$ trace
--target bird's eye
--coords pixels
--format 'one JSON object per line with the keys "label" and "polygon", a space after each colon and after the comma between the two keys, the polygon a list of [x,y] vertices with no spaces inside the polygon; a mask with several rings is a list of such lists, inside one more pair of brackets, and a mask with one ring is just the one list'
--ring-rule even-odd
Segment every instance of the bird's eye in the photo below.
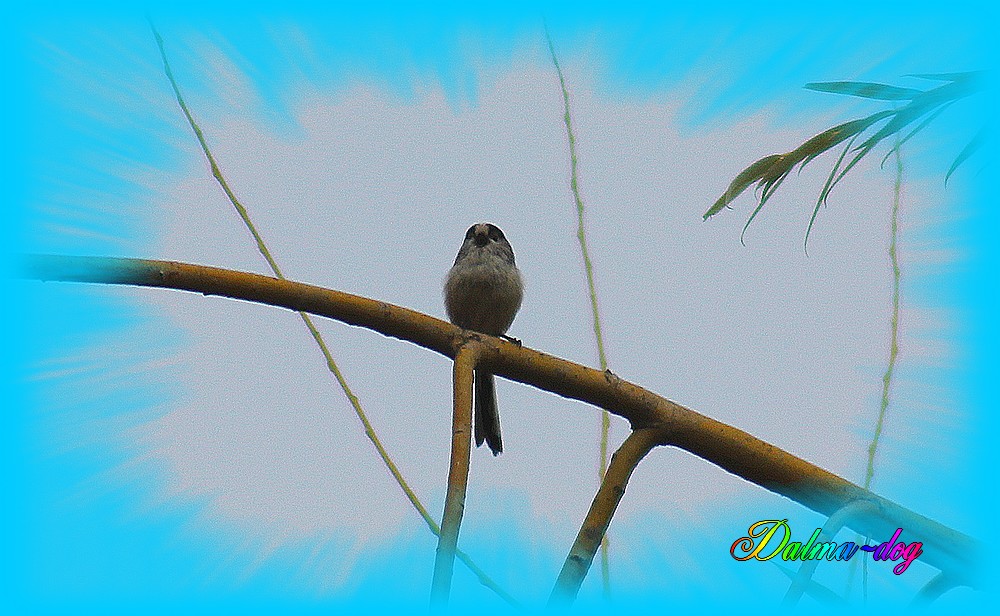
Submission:
{"label": "bird's eye", "polygon": [[473,238],[475,234],[475,225],[472,225],[468,230],[465,236],[466,241],[467,240]]}
{"label": "bird's eye", "polygon": [[499,241],[503,239],[503,235],[502,231],[498,228],[490,224],[489,231],[489,238],[494,241]]}

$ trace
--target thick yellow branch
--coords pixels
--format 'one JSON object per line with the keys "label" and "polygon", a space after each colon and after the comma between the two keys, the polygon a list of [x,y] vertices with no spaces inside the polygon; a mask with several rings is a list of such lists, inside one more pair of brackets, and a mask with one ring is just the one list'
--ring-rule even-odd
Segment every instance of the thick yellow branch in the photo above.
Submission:
{"label": "thick yellow branch", "polygon": [[[595,370],[490,336],[478,336],[482,354],[478,364],[494,374],[601,407],[629,421],[633,429],[658,428],[659,444],[680,447],[734,474],[828,516],[850,503],[868,501],[874,513],[850,522],[851,529],[890,536],[900,525],[924,542],[922,561],[964,579],[980,561],[980,547],[972,538],[877,495],[743,431],[693,411],[607,372]],[[463,330],[444,321],[399,306],[323,288],[259,275],[174,262],[90,257],[32,256],[25,263],[29,277],[38,279],[123,284],[171,288],[243,299],[325,316],[412,342],[453,358],[466,339]]]}

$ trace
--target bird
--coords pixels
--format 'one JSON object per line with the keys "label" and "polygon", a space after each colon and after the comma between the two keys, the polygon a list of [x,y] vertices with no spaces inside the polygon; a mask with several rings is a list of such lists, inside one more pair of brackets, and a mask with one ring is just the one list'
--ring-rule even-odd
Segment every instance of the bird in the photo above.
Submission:
{"label": "bird", "polygon": [[[444,287],[445,308],[450,322],[464,329],[494,336],[503,336],[511,325],[522,303],[524,285],[520,272],[516,266],[513,249],[501,229],[490,223],[478,223],[469,228],[453,265],[446,276]],[[474,432],[477,447],[486,442],[495,457],[503,451],[493,374],[477,368],[474,378],[475,421]]]}

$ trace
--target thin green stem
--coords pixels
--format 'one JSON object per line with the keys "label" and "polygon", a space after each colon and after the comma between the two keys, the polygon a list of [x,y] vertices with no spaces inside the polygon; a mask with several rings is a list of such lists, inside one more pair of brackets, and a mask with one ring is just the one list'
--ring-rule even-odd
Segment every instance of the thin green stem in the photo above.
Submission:
{"label": "thin green stem", "polygon": [[889,250],[893,279],[891,327],[891,338],[888,364],[882,380],[883,385],[880,408],[875,427],[873,438],[868,448],[868,460],[864,483],[866,489],[870,488],[874,475],[876,454],[890,399],[890,389],[898,353],[898,338],[900,281],[901,273],[898,260],[897,250],[898,228],[898,214],[901,198],[901,192],[903,168],[900,150],[895,149],[896,169],[891,217],[891,236]]}
{"label": "thin green stem", "polygon": [[[898,214],[901,201],[903,166],[901,155],[901,142],[897,135],[897,142],[893,150],[896,162],[890,225],[890,237],[889,254],[893,279],[892,306],[890,325],[890,346],[888,363],[882,379],[882,392],[879,412],[876,422],[873,437],[868,447],[868,457],[864,483],[864,489],[870,489],[875,474],[875,460],[890,400],[890,389],[898,354],[898,336],[900,285],[901,271],[899,266],[897,249],[898,235]],[[868,561],[862,560],[862,595],[865,602],[868,597]],[[848,578],[848,590],[853,578],[854,568],[852,563]],[[864,537],[864,542],[867,543],[869,537]]]}
{"label": "thin green stem", "polygon": [[[564,120],[567,132],[571,165],[571,175],[570,182],[577,212],[577,237],[579,242],[586,275],[593,320],[593,328],[597,346],[600,369],[605,372],[608,368],[604,345],[592,264],[589,254],[584,219],[585,206],[579,190],[578,171],[578,159],[576,151],[576,142],[572,124],[568,88],[555,52],[551,37],[546,27],[545,34],[552,60],[559,79],[564,105]],[[608,445],[610,425],[610,413],[602,408],[601,423],[598,482],[603,481],[608,467]],[[601,562],[602,584],[605,596],[610,595],[610,585],[608,547],[608,539],[606,533],[601,544]]]}
{"label": "thin green stem", "polygon": [[[329,348],[310,315],[304,312],[298,313],[324,356],[329,371],[333,374],[363,426],[365,433],[385,465],[412,505],[423,519],[433,534],[440,537],[440,528],[407,482],[382,443],[359,401],[335,361]],[[203,132],[187,106],[171,68],[165,49],[163,40],[155,26],[150,23],[157,44],[165,72],[179,106],[193,131],[210,166],[212,174],[237,212],[256,243],[258,250],[267,262],[276,278],[286,279],[248,213],[229,185],[208,145]],[[517,606],[518,602],[499,586],[462,551],[458,550],[455,555],[477,576],[480,583],[493,591],[509,604]]]}

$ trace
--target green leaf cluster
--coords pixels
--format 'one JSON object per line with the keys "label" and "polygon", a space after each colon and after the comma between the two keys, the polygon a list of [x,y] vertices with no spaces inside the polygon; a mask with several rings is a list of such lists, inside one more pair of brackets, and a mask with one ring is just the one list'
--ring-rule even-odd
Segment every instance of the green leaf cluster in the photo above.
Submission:
{"label": "green leaf cluster", "polygon": [[[815,203],[805,235],[806,245],[820,208],[825,204],[832,190],[856,164],[888,137],[897,136],[895,144],[882,159],[882,163],[903,144],[930,124],[952,104],[979,91],[983,72],[974,72],[909,75],[916,78],[933,81],[940,84],[925,90],[876,83],[848,81],[809,83],[805,88],[817,91],[904,104],[835,126],[816,135],[787,153],[767,155],[753,163],[735,177],[725,191],[702,217],[706,220],[726,208],[750,186],[756,184],[758,203],[744,226],[741,239],[749,226],[785,179],[797,166],[800,170],[820,155],[846,142]],[[978,150],[983,142],[984,134],[981,130],[956,157],[945,177],[946,183],[955,170]],[[899,135],[916,123],[904,136]]]}

